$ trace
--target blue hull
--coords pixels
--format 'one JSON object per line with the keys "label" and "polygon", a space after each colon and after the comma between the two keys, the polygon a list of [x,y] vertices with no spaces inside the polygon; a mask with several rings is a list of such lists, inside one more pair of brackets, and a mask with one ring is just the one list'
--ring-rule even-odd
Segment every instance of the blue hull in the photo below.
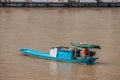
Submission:
{"label": "blue hull", "polygon": [[94,64],[95,60],[99,59],[97,58],[83,59],[66,59],[54,57],[51,57],[49,53],[37,51],[29,49],[23,48],[22,48],[18,50],[24,54],[31,56],[38,57],[39,58],[51,60],[62,61],[68,62],[79,63],[93,64]]}

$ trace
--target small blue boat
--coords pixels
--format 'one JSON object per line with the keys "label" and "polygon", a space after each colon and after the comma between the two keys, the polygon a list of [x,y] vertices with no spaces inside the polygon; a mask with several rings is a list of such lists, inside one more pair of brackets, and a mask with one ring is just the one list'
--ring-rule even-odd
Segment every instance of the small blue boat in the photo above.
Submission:
{"label": "small blue boat", "polygon": [[76,47],[73,48],[61,46],[57,47],[53,47],[50,49],[50,53],[38,51],[30,49],[24,48],[20,48],[19,51],[26,55],[37,57],[39,58],[51,60],[62,61],[68,62],[79,63],[94,64],[94,63],[98,58],[99,57],[94,57],[95,53],[95,52],[92,51],[92,58],[89,54],[87,57],[88,58],[83,58],[83,56],[81,56],[81,50],[78,48],[85,48],[92,49],[93,48],[100,49],[100,46],[98,45],[86,44],[74,43],[70,43],[74,46]]}

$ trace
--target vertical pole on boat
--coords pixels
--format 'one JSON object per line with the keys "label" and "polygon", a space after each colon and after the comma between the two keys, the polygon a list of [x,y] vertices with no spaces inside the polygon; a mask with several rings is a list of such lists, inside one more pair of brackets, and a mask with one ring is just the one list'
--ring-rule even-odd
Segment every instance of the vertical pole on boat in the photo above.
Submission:
{"label": "vertical pole on boat", "polygon": [[76,59],[76,56],[77,48],[74,48],[74,59]]}

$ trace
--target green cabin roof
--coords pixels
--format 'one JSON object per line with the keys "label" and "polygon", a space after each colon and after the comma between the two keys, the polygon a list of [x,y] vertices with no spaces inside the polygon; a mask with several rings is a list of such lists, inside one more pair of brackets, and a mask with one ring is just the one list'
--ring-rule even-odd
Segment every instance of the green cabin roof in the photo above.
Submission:
{"label": "green cabin roof", "polygon": [[77,47],[82,48],[93,49],[93,48],[96,49],[100,49],[102,48],[98,45],[94,44],[80,43],[76,42],[78,43],[74,42],[72,42],[71,45]]}

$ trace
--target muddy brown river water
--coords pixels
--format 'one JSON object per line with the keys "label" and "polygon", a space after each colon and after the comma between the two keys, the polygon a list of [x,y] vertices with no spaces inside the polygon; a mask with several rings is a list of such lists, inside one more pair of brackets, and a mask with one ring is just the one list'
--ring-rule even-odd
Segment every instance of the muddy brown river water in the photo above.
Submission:
{"label": "muddy brown river water", "polygon": [[[120,9],[118,8],[0,8],[0,80],[120,80],[120,26]],[[42,51],[49,52],[49,48],[55,46],[61,45],[66,46],[71,46],[69,42],[86,42],[95,44],[99,44],[102,48],[101,50],[97,50],[97,54],[99,58],[94,65],[88,65],[77,63],[72,63],[53,61],[36,58],[23,55],[19,52],[18,51],[19,48],[28,48],[37,50]]]}

